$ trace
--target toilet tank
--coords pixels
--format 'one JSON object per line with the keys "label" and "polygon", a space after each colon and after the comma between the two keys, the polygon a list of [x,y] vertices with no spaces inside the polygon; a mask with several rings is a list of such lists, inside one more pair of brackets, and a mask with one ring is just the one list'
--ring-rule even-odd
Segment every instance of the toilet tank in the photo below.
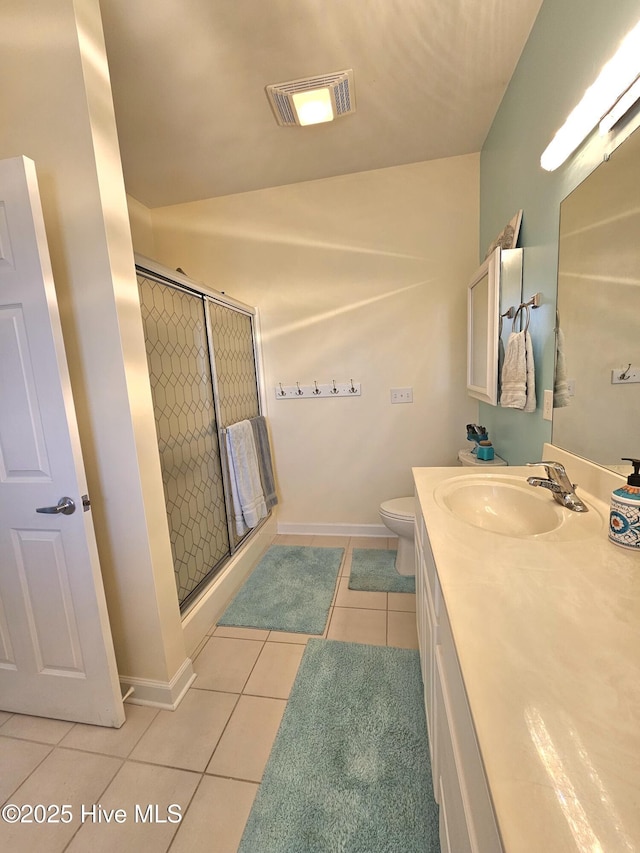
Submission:
{"label": "toilet tank", "polygon": [[460,450],[458,454],[458,460],[462,466],[484,467],[485,468],[499,466],[507,466],[508,464],[505,460],[496,454],[492,460],[480,460],[473,454],[471,449],[465,449]]}

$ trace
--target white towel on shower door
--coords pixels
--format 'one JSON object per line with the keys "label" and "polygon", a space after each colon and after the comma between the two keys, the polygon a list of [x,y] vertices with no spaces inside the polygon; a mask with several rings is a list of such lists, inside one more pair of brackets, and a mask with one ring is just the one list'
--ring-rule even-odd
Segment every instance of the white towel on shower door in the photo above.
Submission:
{"label": "white towel on shower door", "polygon": [[260,478],[257,455],[252,427],[248,419],[229,426],[226,432],[226,446],[236,532],[241,537],[247,530],[256,527],[261,518],[266,517],[268,513]]}

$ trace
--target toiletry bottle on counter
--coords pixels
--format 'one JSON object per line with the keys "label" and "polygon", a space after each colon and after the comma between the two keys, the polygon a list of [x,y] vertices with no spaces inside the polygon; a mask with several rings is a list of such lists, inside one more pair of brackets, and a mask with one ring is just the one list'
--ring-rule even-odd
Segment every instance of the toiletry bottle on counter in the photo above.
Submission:
{"label": "toiletry bottle on counter", "polygon": [[609,539],[616,544],[631,549],[640,549],[640,459],[624,458],[622,460],[631,462],[634,470],[627,478],[627,484],[612,491],[609,532]]}

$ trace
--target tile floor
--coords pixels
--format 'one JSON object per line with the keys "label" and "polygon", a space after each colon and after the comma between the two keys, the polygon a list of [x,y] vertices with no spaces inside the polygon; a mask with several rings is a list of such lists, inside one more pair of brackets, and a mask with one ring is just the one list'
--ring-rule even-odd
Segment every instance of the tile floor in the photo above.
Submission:
{"label": "tile floor", "polygon": [[[34,809],[31,823],[11,824],[0,820],[0,850],[81,853],[107,851],[131,851],[187,853],[236,851],[304,650],[307,635],[250,629],[213,627],[193,657],[197,678],[175,713],[127,703],[125,724],[118,730],[0,712],[0,804],[47,806],[47,811]],[[273,542],[346,548],[324,636],[333,639],[417,649],[414,595],[349,591],[348,584],[352,547],[393,548],[396,540],[381,538],[306,537],[278,535]],[[71,806],[56,815],[54,804]]]}

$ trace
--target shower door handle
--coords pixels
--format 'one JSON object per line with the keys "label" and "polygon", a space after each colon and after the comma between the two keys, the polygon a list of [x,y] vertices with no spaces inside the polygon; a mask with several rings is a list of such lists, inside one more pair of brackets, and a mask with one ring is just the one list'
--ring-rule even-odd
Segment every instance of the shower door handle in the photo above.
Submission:
{"label": "shower door handle", "polygon": [[51,514],[59,514],[70,515],[75,512],[75,502],[69,497],[62,497],[56,506],[35,508],[37,513]]}

